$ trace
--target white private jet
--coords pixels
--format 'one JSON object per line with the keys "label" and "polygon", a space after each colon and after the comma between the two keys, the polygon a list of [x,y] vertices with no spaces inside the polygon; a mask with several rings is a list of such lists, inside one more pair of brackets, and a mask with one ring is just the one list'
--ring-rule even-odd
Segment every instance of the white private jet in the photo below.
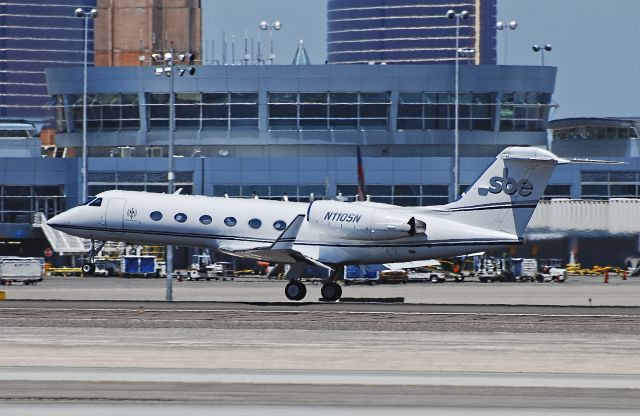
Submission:
{"label": "white private jet", "polygon": [[[318,265],[331,270],[330,277],[320,290],[324,299],[334,301],[341,297],[342,289],[336,282],[345,264],[361,264],[403,262],[453,256],[524,243],[523,234],[549,179],[557,165],[570,162],[542,149],[530,147],[510,147],[501,152],[493,163],[467,191],[455,202],[440,206],[404,207],[372,202],[343,202],[332,200],[319,200],[307,203],[251,199],[227,198],[112,190],[101,193],[83,205],[72,208],[50,219],[47,224],[66,233],[89,239],[93,242],[124,241],[132,243],[187,246],[213,249],[225,254],[291,265],[285,277],[290,280],[285,289],[287,299],[299,301],[305,297],[306,289],[299,279],[306,265]],[[83,270],[90,273],[94,266],[91,261],[102,245],[95,243]]]}

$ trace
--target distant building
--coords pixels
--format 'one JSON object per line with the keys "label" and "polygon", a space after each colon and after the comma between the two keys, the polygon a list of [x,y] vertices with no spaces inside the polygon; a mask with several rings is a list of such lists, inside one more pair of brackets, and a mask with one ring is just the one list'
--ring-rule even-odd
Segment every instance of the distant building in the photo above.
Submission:
{"label": "distant building", "polygon": [[[95,0],[68,0],[63,2],[59,1],[13,1],[0,3],[0,118],[9,118],[18,119],[33,118],[47,120],[49,124],[53,124],[53,113],[50,109],[51,98],[48,94],[44,72],[45,68],[67,66],[78,66],[83,64],[84,38],[84,20],[74,16],[73,12],[78,7],[95,7]],[[89,50],[88,59],[90,66],[93,62],[93,22],[89,22]]]}
{"label": "distant building", "polygon": [[439,0],[328,0],[328,42],[327,47],[329,63],[344,64],[367,63],[449,63],[455,61],[456,20],[447,18],[446,14],[449,9],[459,12],[465,10],[469,12],[470,18],[460,21],[459,48],[474,48],[476,52],[473,62],[477,64],[496,64],[495,40],[496,0],[481,0],[462,2],[455,2]]}
{"label": "distant building", "polygon": [[552,150],[557,154],[564,157],[590,157],[594,158],[611,157],[640,157],[640,117],[610,117],[608,118],[572,118],[552,120],[549,124],[549,129],[552,136]]}
{"label": "distant building", "polygon": [[98,0],[98,9],[100,16],[96,21],[95,53],[97,66],[137,66],[150,64],[150,56],[154,51],[174,48],[178,51],[190,51],[195,54],[197,60],[201,60],[201,12],[199,0],[161,0],[138,2],[127,0]]}

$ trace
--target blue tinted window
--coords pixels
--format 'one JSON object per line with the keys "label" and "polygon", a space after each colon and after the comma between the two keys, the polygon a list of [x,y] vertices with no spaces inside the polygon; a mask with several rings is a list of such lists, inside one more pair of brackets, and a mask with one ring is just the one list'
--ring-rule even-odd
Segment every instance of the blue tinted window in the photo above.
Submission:
{"label": "blue tinted window", "polygon": [[224,221],[225,225],[232,227],[236,225],[237,223],[237,222],[236,218],[232,217],[226,217]]}
{"label": "blue tinted window", "polygon": [[207,225],[211,224],[212,222],[212,217],[208,215],[202,215],[199,220],[202,224]]}
{"label": "blue tinted window", "polygon": [[273,227],[277,230],[281,231],[285,229],[287,225],[286,224],[284,221],[280,220],[274,222]]}
{"label": "blue tinted window", "polygon": [[177,222],[184,223],[187,219],[187,215],[183,213],[179,213],[175,215],[174,218]]}
{"label": "blue tinted window", "polygon": [[251,219],[248,223],[250,227],[256,229],[260,228],[262,224],[261,220],[254,218],[255,219]]}
{"label": "blue tinted window", "polygon": [[150,218],[154,221],[160,221],[163,217],[162,213],[158,211],[155,211],[150,214]]}

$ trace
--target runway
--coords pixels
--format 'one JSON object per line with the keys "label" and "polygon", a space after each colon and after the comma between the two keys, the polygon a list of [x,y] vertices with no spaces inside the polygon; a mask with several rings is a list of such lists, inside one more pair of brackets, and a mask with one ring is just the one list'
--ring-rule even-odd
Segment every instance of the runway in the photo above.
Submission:
{"label": "runway", "polygon": [[[640,306],[552,306],[535,304],[535,297],[529,305],[418,303],[393,304],[190,301],[168,303],[144,300],[11,300],[0,302],[0,414],[18,415],[187,414],[343,414],[347,415],[408,414],[462,415],[466,414],[519,415],[542,414],[639,414],[640,405]],[[479,285],[450,285],[469,297]],[[98,283],[127,287],[133,283],[117,279]],[[380,296],[411,285],[379,289]],[[517,285],[523,293],[537,286]],[[72,281],[73,290],[81,290],[81,282]],[[57,282],[53,294],[67,282]],[[591,289],[610,290],[586,284]],[[88,281],[86,292],[96,281]]]}

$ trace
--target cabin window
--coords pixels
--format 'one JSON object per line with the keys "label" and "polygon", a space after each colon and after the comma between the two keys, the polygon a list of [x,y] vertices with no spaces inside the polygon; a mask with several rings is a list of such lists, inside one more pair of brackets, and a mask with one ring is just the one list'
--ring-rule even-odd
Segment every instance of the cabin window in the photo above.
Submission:
{"label": "cabin window", "polygon": [[102,202],[102,198],[97,198],[95,199],[89,203],[88,202],[88,206],[100,207]]}
{"label": "cabin window", "polygon": [[207,225],[211,224],[212,222],[212,217],[208,215],[202,215],[199,220],[202,224]]}
{"label": "cabin window", "polygon": [[273,226],[276,230],[281,231],[283,231],[286,227],[287,226],[285,222],[281,220],[277,220],[279,221],[274,222]]}
{"label": "cabin window", "polygon": [[184,223],[187,219],[187,215],[183,213],[177,213],[174,217],[175,221],[176,221],[180,223]]}
{"label": "cabin window", "polygon": [[256,229],[260,228],[262,224],[261,220],[254,218],[255,219],[251,219],[248,223],[250,227]]}
{"label": "cabin window", "polygon": [[230,227],[236,226],[237,222],[236,218],[232,217],[228,217],[224,219],[224,224]]}
{"label": "cabin window", "polygon": [[155,211],[150,214],[150,218],[154,221],[160,221],[163,217],[162,213],[158,211]]}

